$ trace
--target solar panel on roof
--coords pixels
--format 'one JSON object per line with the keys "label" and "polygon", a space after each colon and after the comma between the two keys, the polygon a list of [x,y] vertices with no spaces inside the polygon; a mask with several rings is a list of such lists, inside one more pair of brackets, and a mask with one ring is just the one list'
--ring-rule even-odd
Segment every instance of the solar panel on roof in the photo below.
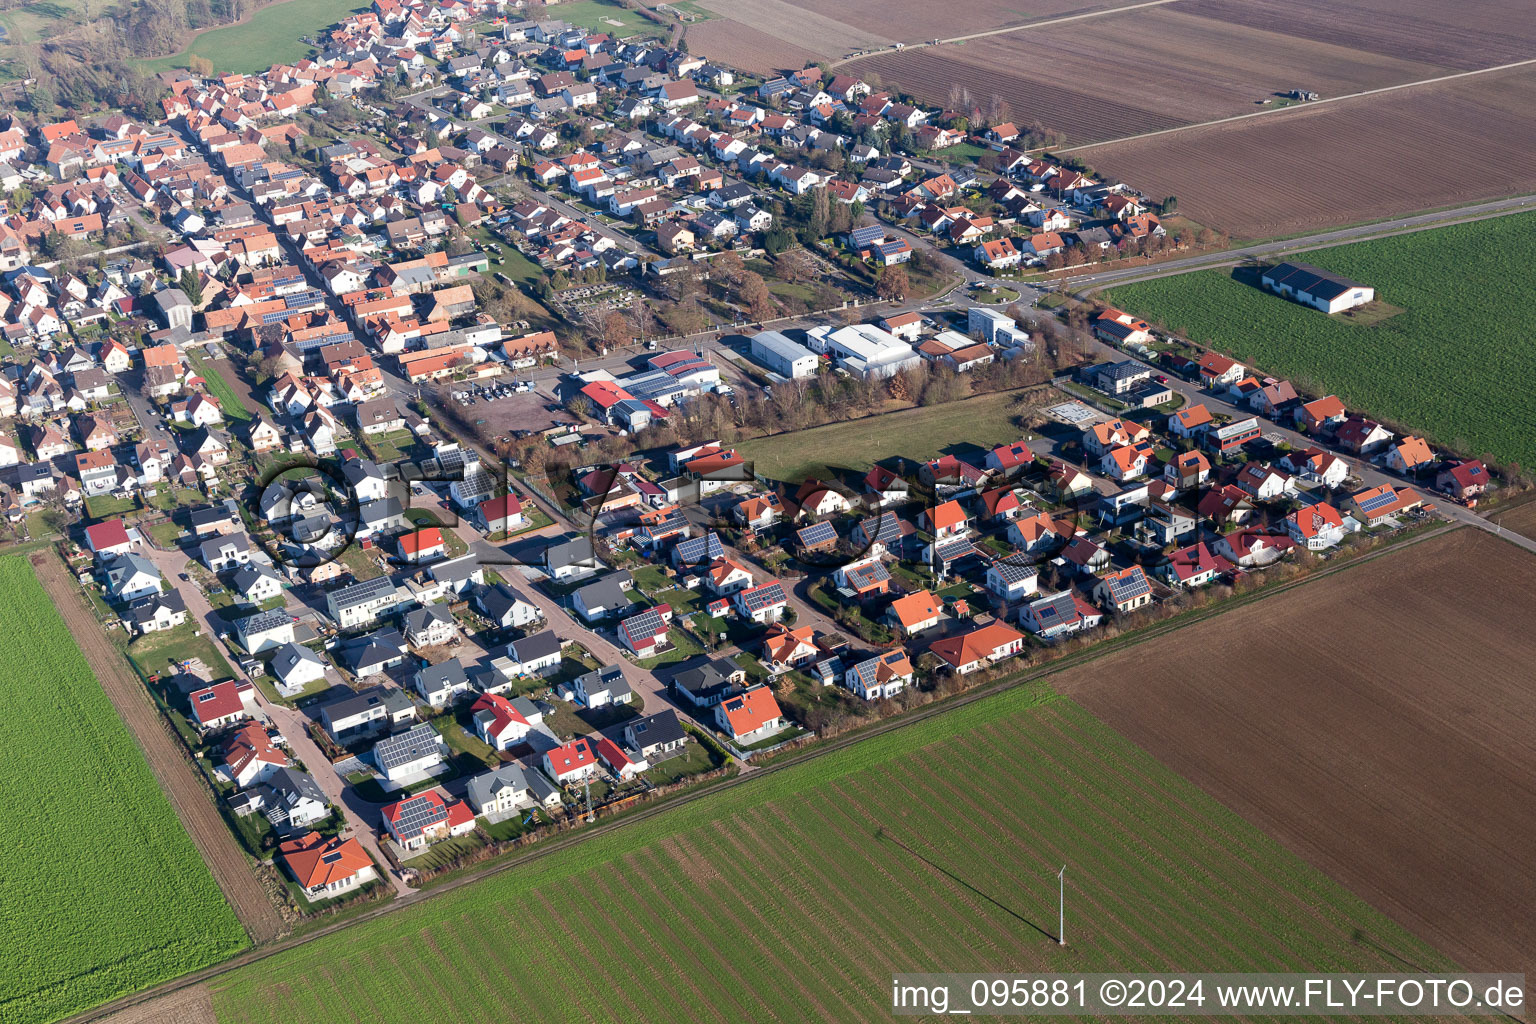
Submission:
{"label": "solar panel on roof", "polygon": [[689,538],[679,542],[676,551],[679,562],[684,565],[695,565],[713,561],[724,556],[725,552],[717,534],[711,531],[700,537]]}
{"label": "solar panel on roof", "polygon": [[397,808],[395,826],[397,832],[403,835],[416,835],[427,827],[446,818],[447,812],[446,807],[423,794],[406,800]]}
{"label": "solar panel on roof", "polygon": [[1373,512],[1395,503],[1399,498],[1393,490],[1389,489],[1360,503],[1362,510],[1368,513]]}
{"label": "solar panel on roof", "polygon": [[775,604],[786,603],[787,599],[781,585],[776,582],[751,589],[743,593],[742,601],[750,613]]}
{"label": "solar panel on roof", "polygon": [[661,613],[654,609],[649,609],[625,620],[622,625],[627,635],[632,638],[637,639],[650,637],[658,635],[666,630],[667,625]]}
{"label": "solar panel on roof", "polygon": [[1126,576],[1114,577],[1109,580],[1111,592],[1115,601],[1122,602],[1144,595],[1150,591],[1150,587],[1143,573],[1138,570]]}
{"label": "solar panel on roof", "polygon": [[824,521],[812,524],[800,530],[797,535],[799,542],[804,545],[812,546],[836,539],[837,535],[835,528],[832,523]]}
{"label": "solar panel on roof", "polygon": [[937,545],[935,550],[936,558],[942,561],[953,561],[973,553],[977,550],[969,539],[959,538]]}

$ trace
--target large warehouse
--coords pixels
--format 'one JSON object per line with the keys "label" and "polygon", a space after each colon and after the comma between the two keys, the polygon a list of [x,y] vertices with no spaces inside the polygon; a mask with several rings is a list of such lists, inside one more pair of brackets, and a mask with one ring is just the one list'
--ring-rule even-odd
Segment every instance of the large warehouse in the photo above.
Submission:
{"label": "large warehouse", "polygon": [[791,379],[815,375],[819,359],[810,350],[777,331],[765,329],[751,338],[751,355],[754,360],[770,371],[784,378]]}
{"label": "large warehouse", "polygon": [[841,368],[861,377],[889,377],[910,366],[920,365],[921,358],[910,346],[884,330],[869,324],[854,324],[845,327],[819,326],[807,332],[809,346],[813,352],[829,354]]}
{"label": "large warehouse", "polygon": [[1264,287],[1282,296],[1331,314],[1369,303],[1374,299],[1374,289],[1309,264],[1296,262],[1283,262],[1266,270],[1260,279]]}

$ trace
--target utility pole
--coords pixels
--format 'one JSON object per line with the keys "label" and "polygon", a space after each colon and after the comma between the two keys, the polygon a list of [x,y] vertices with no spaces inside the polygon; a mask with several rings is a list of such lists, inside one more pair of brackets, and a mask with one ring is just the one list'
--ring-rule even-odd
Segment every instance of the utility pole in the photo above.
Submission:
{"label": "utility pole", "polygon": [[1059,884],[1059,913],[1058,944],[1064,946],[1065,944],[1064,927],[1064,876],[1066,865],[1064,865],[1058,874]]}

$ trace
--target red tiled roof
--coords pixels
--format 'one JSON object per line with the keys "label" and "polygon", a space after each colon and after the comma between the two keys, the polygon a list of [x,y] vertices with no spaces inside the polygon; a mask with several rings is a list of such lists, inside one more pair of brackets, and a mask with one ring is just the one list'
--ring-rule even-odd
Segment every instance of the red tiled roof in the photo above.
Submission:
{"label": "red tiled roof", "polygon": [[297,839],[281,843],[279,851],[293,876],[306,889],[316,889],[353,876],[374,865],[357,838],[327,838],[313,831]]}

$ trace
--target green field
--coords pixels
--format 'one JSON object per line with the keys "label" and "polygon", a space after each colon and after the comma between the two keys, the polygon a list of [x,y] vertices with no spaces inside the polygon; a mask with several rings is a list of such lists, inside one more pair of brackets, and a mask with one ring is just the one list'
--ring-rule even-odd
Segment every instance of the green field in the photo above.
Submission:
{"label": "green field", "polygon": [[1013,422],[1016,393],[998,392],[957,402],[934,405],[743,442],[737,446],[743,457],[755,461],[755,472],[776,480],[797,480],[823,474],[827,466],[854,469],[862,473],[879,460],[897,456],[924,462],[943,454],[987,451],[1025,436],[1022,428]]}
{"label": "green field", "polygon": [[[350,1019],[415,1024],[425,1003],[455,1019],[554,1021],[887,1020],[893,971],[1396,970],[1395,955],[1431,971],[1447,961],[1064,699],[1023,687],[715,794],[459,890],[232,973],[211,983],[220,1024]],[[1068,946],[1057,946],[1057,869],[1068,863]]]}
{"label": "green field", "polygon": [[206,360],[201,352],[188,348],[187,353],[198,373],[206,380],[209,391],[218,402],[227,421],[242,423],[250,421],[253,417],[253,412],[231,384],[224,374],[233,370],[226,371],[227,361],[221,366],[218,361]]}
{"label": "green field", "polygon": [[1370,327],[1301,307],[1215,271],[1186,274],[1117,288],[1105,295],[1105,300],[1230,354],[1261,369],[1340,396],[1352,408],[1396,422],[1473,455],[1493,454],[1498,460],[1536,466],[1536,430],[1532,429],[1529,383],[1536,375],[1536,349],[1529,344],[1528,310],[1536,299],[1536,280],[1527,269],[1536,257],[1536,214],[1522,214],[1305,253],[1302,259],[1376,287],[1378,299],[1406,311]]}
{"label": "green field", "polygon": [[[657,26],[619,4],[597,0],[576,0],[572,2],[558,4],[558,10],[550,10],[547,15],[595,33],[607,33],[622,37],[638,33],[658,35],[663,31]],[[613,26],[609,21],[621,23]]]}
{"label": "green field", "polygon": [[159,787],[152,772],[24,558],[0,558],[0,704],[0,834],[0,957],[6,965],[0,985],[0,1019],[14,1023],[49,1021],[223,959],[246,945],[245,934]]}
{"label": "green field", "polygon": [[151,73],[185,66],[192,55],[207,57],[218,72],[253,73],[264,72],[274,64],[293,62],[310,54],[313,48],[299,41],[301,35],[315,37],[354,11],[364,9],[357,0],[282,0],[262,8],[245,23],[214,29],[199,35],[187,49],[176,55],[141,62],[145,71]]}

